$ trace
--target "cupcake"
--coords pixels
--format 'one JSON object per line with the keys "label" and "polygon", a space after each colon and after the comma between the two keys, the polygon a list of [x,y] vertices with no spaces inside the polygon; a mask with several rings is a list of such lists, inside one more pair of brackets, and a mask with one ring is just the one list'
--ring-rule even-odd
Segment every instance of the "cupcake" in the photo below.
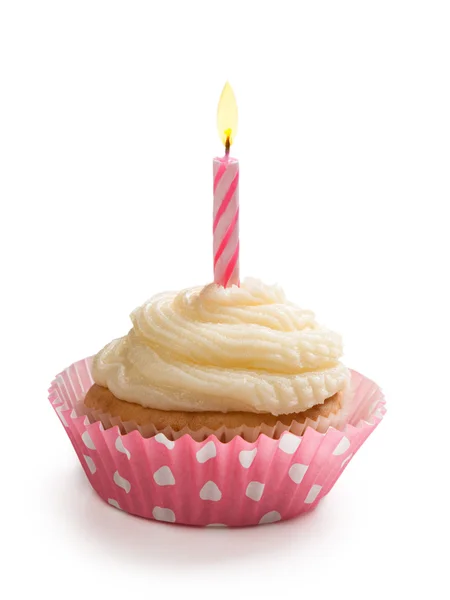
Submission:
{"label": "cupcake", "polygon": [[73,364],[55,378],[48,396],[66,431],[89,480],[100,497],[112,507],[146,518],[177,524],[237,526],[266,524],[293,517],[313,508],[329,492],[360,446],[380,422],[385,412],[383,395],[378,385],[341,364],[342,338],[317,323],[313,314],[288,301],[280,288],[249,279],[239,286],[223,287],[215,284],[156,296],[131,313],[132,328],[127,335],[108,344],[94,357]]}
{"label": "cupcake", "polygon": [[313,313],[288,302],[281,288],[250,279],[239,284],[239,160],[230,156],[230,147],[236,137],[238,122],[237,104],[232,88],[226,83],[219,102],[216,126],[226,154],[213,160],[213,252],[214,284],[155,296],[131,313],[132,328],[126,336],[108,343],[95,357],[76,362],[58,375],[51,385],[49,398],[66,431],[92,487],[108,505],[148,519],[200,526],[216,525],[235,526],[265,524],[287,519],[314,508],[333,486],[354,455],[381,420],[385,412],[383,395],[378,385],[341,363],[342,345],[340,336],[317,323]]}
{"label": "cupcake", "polygon": [[92,372],[95,383],[88,392],[84,404],[90,411],[136,425],[146,437],[162,432],[171,440],[187,432],[197,439],[204,439],[212,433],[225,441],[239,434],[247,439],[255,439],[261,432],[276,438],[286,430],[301,434],[306,422],[316,422],[320,431],[331,423],[338,424],[345,416],[345,404],[348,399],[350,372],[339,360],[342,354],[342,344],[340,336],[317,323],[312,312],[300,308],[287,300],[282,289],[249,278],[239,286],[223,287],[215,284],[184,290],[179,293],[162,293],[150,299],[131,314],[132,328],[127,335],[108,344],[94,358]]}

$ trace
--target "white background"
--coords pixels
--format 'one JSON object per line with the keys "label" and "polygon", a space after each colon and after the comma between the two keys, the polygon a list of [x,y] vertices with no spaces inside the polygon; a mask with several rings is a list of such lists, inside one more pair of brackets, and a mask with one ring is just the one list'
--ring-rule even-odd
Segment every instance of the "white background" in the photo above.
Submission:
{"label": "white background", "polygon": [[[201,597],[377,598],[383,596],[448,598],[449,340],[450,58],[450,4],[444,1],[234,2],[11,1],[0,2],[0,186],[2,418],[1,466],[2,545],[7,554],[2,585],[8,599],[34,596],[74,598]],[[53,375],[128,330],[130,310],[157,292],[211,282],[212,157],[222,152],[215,128],[216,101],[227,78],[233,84],[240,108],[240,129],[232,154],[241,160],[241,272],[284,287],[290,299],[315,311],[320,321],[344,334],[347,364],[379,382],[387,396],[389,413],[316,512],[291,522],[246,530],[200,530],[143,521],[111,509],[94,495],[45,396]]]}

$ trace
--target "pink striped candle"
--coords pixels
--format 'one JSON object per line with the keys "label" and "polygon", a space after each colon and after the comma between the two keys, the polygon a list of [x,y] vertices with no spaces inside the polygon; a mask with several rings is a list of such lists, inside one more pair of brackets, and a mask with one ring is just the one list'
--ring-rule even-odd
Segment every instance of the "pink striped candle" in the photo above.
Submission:
{"label": "pink striped candle", "polygon": [[222,158],[215,158],[213,162],[214,190],[213,235],[214,267],[214,282],[225,287],[239,284],[239,160],[229,157],[228,153]]}

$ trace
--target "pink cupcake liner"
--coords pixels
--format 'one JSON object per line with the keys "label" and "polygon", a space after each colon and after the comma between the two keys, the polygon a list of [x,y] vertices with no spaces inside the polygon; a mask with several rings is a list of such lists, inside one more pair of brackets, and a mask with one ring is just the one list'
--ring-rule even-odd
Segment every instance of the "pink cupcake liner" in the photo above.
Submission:
{"label": "pink cupcake liner", "polygon": [[347,423],[339,429],[330,426],[324,433],[308,426],[301,436],[285,431],[278,440],[262,434],[251,443],[238,435],[225,444],[212,434],[200,443],[187,434],[171,441],[163,432],[147,439],[136,429],[123,435],[118,424],[106,430],[100,421],[91,423],[83,411],[83,398],[93,382],[90,370],[90,358],[75,363],[58,375],[51,385],[49,399],[67,432],[91,485],[103,500],[117,508],[138,516],[167,522],[201,526],[214,525],[237,526],[263,524],[291,518],[312,509],[331,489],[357,450],[383,418],[385,407],[384,395],[376,384],[359,373],[352,371],[352,396],[348,409]]}

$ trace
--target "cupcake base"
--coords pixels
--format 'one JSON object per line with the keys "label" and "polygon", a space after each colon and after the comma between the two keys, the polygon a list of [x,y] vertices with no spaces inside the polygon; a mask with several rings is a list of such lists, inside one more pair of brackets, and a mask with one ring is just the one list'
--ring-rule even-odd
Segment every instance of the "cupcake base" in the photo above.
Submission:
{"label": "cupcake base", "polygon": [[339,412],[343,404],[343,392],[338,393],[329,398],[322,404],[314,406],[303,412],[275,416],[267,413],[233,412],[207,412],[167,411],[144,407],[135,403],[120,400],[107,388],[95,384],[88,390],[84,403],[89,410],[108,414],[112,417],[118,417],[123,421],[132,421],[143,428],[152,425],[155,431],[162,432],[168,427],[177,433],[187,427],[194,432],[204,428],[214,433],[223,427],[234,429],[244,426],[249,427],[260,427],[264,425],[275,427],[278,422],[291,427],[292,422],[303,423],[308,419],[316,420],[321,416],[327,418]]}
{"label": "cupcake base", "polygon": [[87,359],[74,364],[57,376],[50,389],[49,398],[72,443],[91,485],[102,498],[112,506],[142,517],[168,522],[201,526],[212,525],[240,526],[270,523],[291,518],[315,507],[322,497],[328,493],[357,450],[379,423],[385,412],[383,395],[376,384],[356,372],[352,372],[352,396],[346,425],[340,430],[330,426],[323,434],[309,425],[301,437],[285,431],[278,440],[260,434],[253,443],[235,435],[229,443],[223,443],[213,434],[200,443],[187,434],[171,441],[162,432],[145,439],[137,429],[124,435],[117,425],[105,430],[100,421],[90,422],[85,414],[84,399],[93,382],[90,371],[91,360]]}

